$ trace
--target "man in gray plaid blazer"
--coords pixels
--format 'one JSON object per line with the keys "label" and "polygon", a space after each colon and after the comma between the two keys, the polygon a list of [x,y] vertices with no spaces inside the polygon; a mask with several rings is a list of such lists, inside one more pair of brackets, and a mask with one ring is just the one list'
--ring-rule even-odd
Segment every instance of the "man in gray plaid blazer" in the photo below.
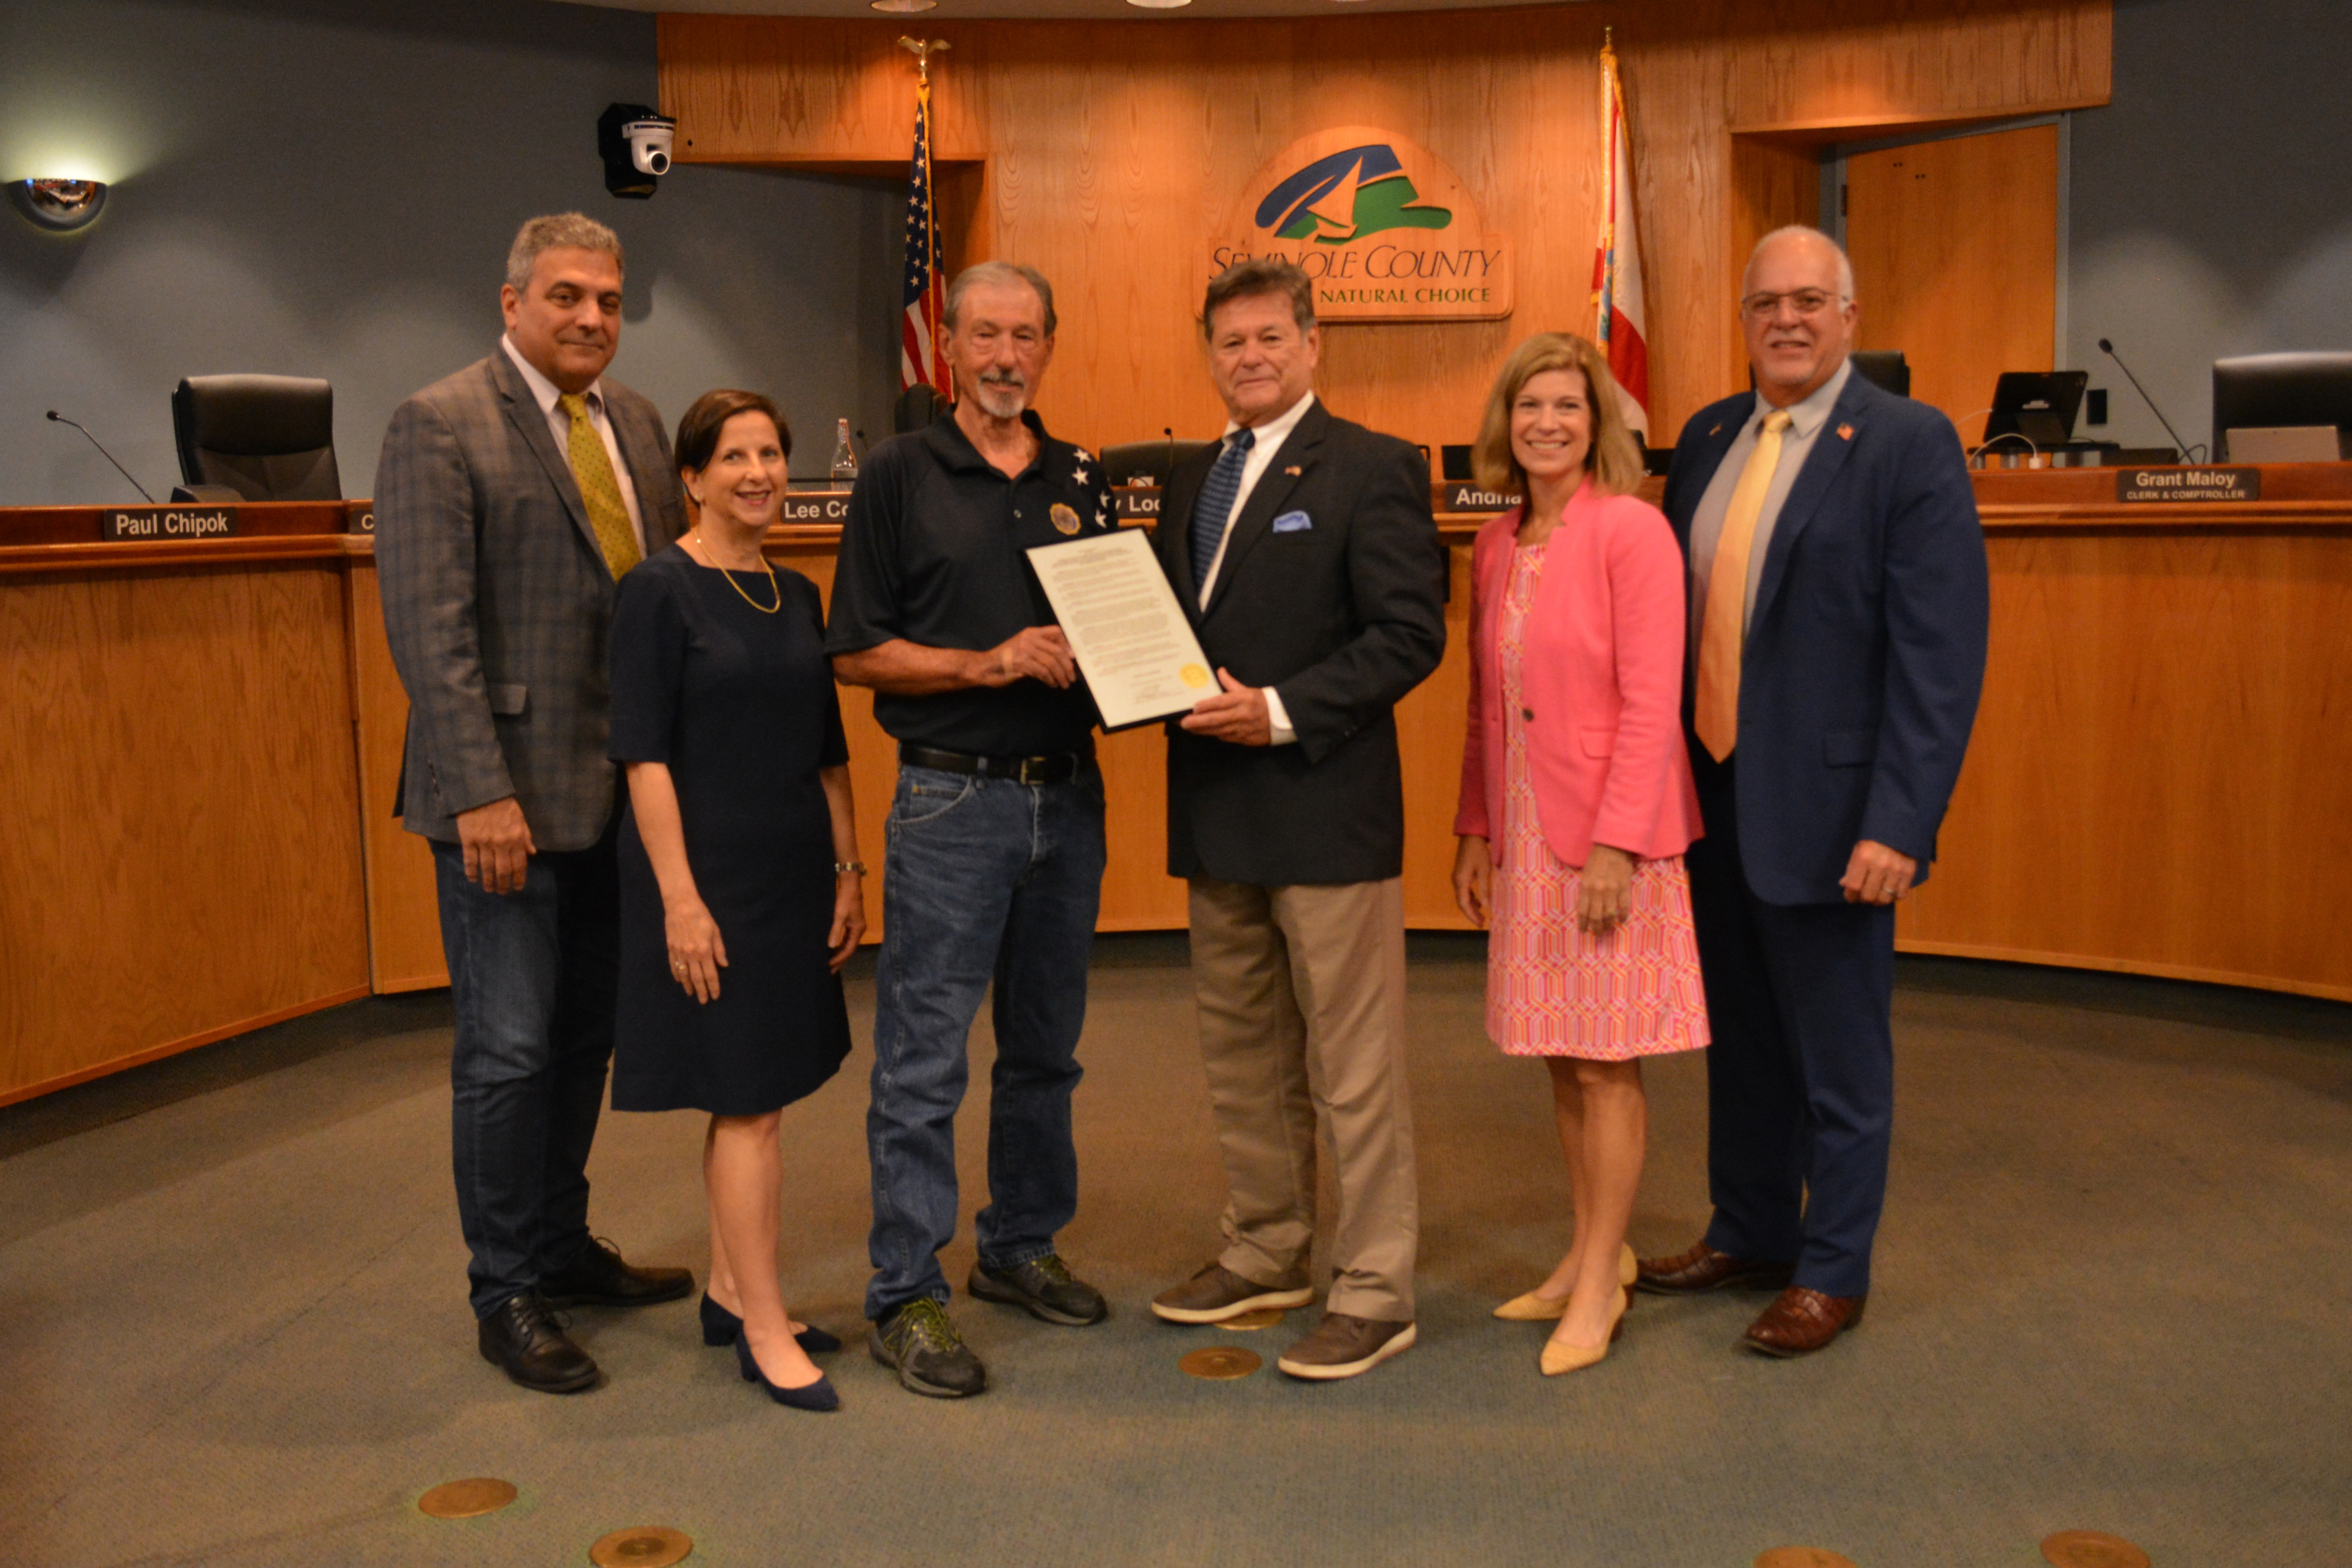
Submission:
{"label": "man in gray plaid blazer", "polygon": [[608,761],[607,637],[617,577],[685,531],[680,489],[658,413],[645,398],[603,378],[621,329],[623,252],[612,230],[575,213],[531,219],[517,235],[500,296],[507,335],[488,358],[419,392],[394,412],[377,470],[375,548],[390,649],[411,704],[397,810],[407,829],[431,840],[457,1026],[453,1063],[453,1161],[481,1353],[525,1387],[567,1393],[593,1386],[598,1369],[551,1316],[554,1305],[638,1305],[686,1296],[693,1282],[684,1268],[634,1268],[588,1231],[586,1166],[612,1051],[617,959],[616,770]]}

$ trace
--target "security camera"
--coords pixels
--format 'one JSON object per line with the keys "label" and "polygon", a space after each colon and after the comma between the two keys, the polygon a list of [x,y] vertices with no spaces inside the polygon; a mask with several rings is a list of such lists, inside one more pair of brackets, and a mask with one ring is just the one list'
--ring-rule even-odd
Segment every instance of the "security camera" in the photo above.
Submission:
{"label": "security camera", "polygon": [[646,105],[614,103],[608,106],[598,121],[599,152],[604,164],[607,192],[621,198],[650,199],[659,179],[671,167],[677,121]]}
{"label": "security camera", "polygon": [[630,149],[633,165],[640,172],[658,177],[666,174],[670,167],[676,121],[665,116],[630,121],[622,129]]}

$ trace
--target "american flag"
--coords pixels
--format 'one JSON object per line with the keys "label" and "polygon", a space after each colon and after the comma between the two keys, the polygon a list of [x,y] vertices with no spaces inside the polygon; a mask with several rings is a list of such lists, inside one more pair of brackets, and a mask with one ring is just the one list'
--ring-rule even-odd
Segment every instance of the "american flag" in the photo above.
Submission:
{"label": "american flag", "polygon": [[919,81],[909,187],[902,331],[901,374],[902,390],[927,383],[949,396],[950,378],[939,348],[939,331],[944,312],[945,282],[941,274],[932,192],[929,128],[930,97],[927,76]]}

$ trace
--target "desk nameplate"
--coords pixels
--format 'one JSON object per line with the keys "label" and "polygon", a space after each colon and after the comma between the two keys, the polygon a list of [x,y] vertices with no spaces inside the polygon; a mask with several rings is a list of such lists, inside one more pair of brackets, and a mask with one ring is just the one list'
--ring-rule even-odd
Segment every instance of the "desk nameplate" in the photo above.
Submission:
{"label": "desk nameplate", "polygon": [[1473,482],[1445,481],[1442,485],[1437,510],[1448,513],[1500,513],[1520,505],[1522,498],[1517,495],[1485,488]]}
{"label": "desk nameplate", "polygon": [[851,492],[847,490],[787,493],[782,499],[778,522],[792,525],[824,524],[838,526],[845,522]]}
{"label": "desk nameplate", "polygon": [[107,508],[100,517],[100,538],[107,542],[173,541],[235,537],[238,532],[238,508],[191,505]]}
{"label": "desk nameplate", "polygon": [[2116,499],[2119,503],[2134,504],[2202,501],[2256,501],[2262,498],[2262,469],[2256,467],[2120,468],[2116,472]]}
{"label": "desk nameplate", "polygon": [[1160,487],[1139,487],[1119,488],[1113,492],[1113,516],[1120,520],[1155,521],[1159,519],[1164,492]]}

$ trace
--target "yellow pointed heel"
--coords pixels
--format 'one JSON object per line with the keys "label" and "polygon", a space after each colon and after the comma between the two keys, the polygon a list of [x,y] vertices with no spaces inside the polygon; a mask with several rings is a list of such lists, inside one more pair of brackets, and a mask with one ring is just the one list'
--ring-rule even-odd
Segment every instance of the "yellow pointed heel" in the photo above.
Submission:
{"label": "yellow pointed heel", "polygon": [[[1555,1321],[1563,1315],[1567,1306],[1567,1298],[1550,1298],[1530,1290],[1507,1301],[1492,1310],[1492,1316],[1498,1320],[1514,1321]],[[1624,1292],[1626,1309],[1633,1304],[1633,1287],[1638,1278],[1638,1262],[1631,1245],[1620,1245],[1618,1280]]]}
{"label": "yellow pointed heel", "polygon": [[1599,1344],[1588,1346],[1568,1345],[1548,1339],[1539,1356],[1539,1367],[1544,1376],[1557,1376],[1597,1364],[1607,1356],[1610,1347],[1622,1332],[1625,1300],[1621,1291],[1612,1311],[1609,1335]]}

